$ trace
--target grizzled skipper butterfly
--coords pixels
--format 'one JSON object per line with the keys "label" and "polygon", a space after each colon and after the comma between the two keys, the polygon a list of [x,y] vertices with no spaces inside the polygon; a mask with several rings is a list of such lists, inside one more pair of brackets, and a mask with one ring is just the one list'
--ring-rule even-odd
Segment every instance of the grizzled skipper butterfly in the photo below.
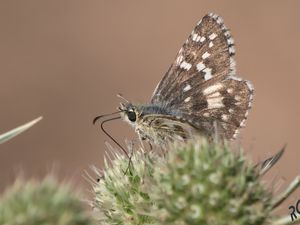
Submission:
{"label": "grizzled skipper butterfly", "polygon": [[[237,136],[239,127],[244,127],[252,101],[254,90],[250,82],[239,78],[236,74],[236,65],[233,57],[235,53],[234,41],[229,31],[224,24],[223,19],[216,14],[210,13],[202,18],[198,23],[178,53],[174,62],[155,89],[149,104],[139,105],[133,104],[122,97],[126,102],[121,104],[118,111],[109,115],[120,113],[122,115],[102,121],[101,126],[104,133],[108,136],[128,155],[126,151],[112,136],[107,133],[103,127],[103,123],[113,120],[122,118],[130,124],[135,130],[141,139],[161,146],[170,141],[183,141],[198,135],[209,137],[213,137],[216,131],[221,138],[228,139],[233,139]],[[269,170],[279,159],[284,152],[284,148],[272,157],[258,164],[257,167],[262,174]],[[104,115],[94,118],[94,123],[100,118],[108,115]]]}
{"label": "grizzled skipper butterfly", "polygon": [[223,137],[227,139],[235,138],[238,133],[238,128],[244,127],[253,96],[253,88],[250,82],[242,79],[236,76],[235,67],[235,62],[233,58],[235,53],[234,42],[229,31],[225,26],[222,19],[217,15],[210,13],[202,18],[177,54],[175,61],[170,67],[168,71],[157,86],[152,96],[150,104],[140,105],[135,105],[129,102],[121,103],[120,111],[122,116],[129,124],[133,126],[141,139],[146,140],[159,145],[167,141],[184,140],[198,134],[206,136],[212,136],[215,131],[214,123],[217,123],[218,133]]}

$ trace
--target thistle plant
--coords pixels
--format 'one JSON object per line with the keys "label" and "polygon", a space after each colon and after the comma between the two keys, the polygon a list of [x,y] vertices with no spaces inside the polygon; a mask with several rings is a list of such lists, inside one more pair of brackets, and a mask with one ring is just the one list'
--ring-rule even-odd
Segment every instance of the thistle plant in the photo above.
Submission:
{"label": "thistle plant", "polygon": [[272,211],[299,186],[300,182],[298,177],[285,192],[276,196],[262,184],[258,169],[245,157],[242,151],[233,151],[229,145],[225,144],[210,143],[205,140],[200,141],[194,141],[184,144],[174,144],[169,146],[166,154],[162,156],[152,151],[147,153],[142,149],[133,151],[131,161],[120,153],[112,151],[114,156],[105,158],[105,166],[102,171],[95,169],[100,178],[99,182],[93,184],[95,195],[93,206],[98,213],[101,224],[161,224],[165,225],[170,224],[180,225],[191,224],[244,225],[278,225],[291,224],[290,217],[278,218]]}
{"label": "thistle plant", "polygon": [[[40,182],[33,180],[26,181],[20,178],[16,180],[15,184],[7,189],[0,197],[0,224],[3,225],[92,225],[93,221],[88,213],[86,213],[82,204],[78,197],[67,184],[59,184],[53,177],[49,176]],[[30,128],[42,119],[42,116],[36,119],[0,135],[0,144],[1,144],[15,137]]]}
{"label": "thistle plant", "polygon": [[3,225],[75,225],[92,225],[93,223],[90,215],[86,213],[80,200],[66,184],[59,184],[53,177],[47,177],[41,182],[39,182],[32,180],[26,182],[21,179],[17,179],[14,185],[8,189],[0,198],[0,224]]}
{"label": "thistle plant", "polygon": [[94,184],[95,199],[93,205],[95,209],[100,212],[98,218],[101,224],[154,224],[153,216],[146,213],[153,204],[152,200],[149,195],[152,184],[149,178],[153,176],[154,167],[152,166],[162,159],[157,155],[152,152],[146,153],[141,148],[140,151],[134,151],[130,160],[124,155],[112,151],[114,159],[112,161],[108,156],[105,160],[105,170],[101,171],[94,167],[94,170],[100,178],[97,183]]}

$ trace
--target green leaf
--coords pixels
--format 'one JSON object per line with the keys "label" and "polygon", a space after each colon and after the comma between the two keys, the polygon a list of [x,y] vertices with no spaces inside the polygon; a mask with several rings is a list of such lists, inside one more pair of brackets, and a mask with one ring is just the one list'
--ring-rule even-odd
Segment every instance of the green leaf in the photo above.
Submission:
{"label": "green leaf", "polygon": [[0,144],[1,144],[11,139],[21,133],[25,131],[34,125],[42,119],[42,117],[38,117],[38,118],[31,121],[14,129],[7,132],[1,135],[0,136]]}

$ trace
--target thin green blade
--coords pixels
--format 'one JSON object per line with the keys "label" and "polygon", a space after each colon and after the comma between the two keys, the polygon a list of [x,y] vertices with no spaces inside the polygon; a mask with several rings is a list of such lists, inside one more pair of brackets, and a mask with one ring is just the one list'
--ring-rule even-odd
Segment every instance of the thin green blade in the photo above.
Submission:
{"label": "thin green blade", "polygon": [[25,131],[34,125],[42,119],[42,117],[38,117],[38,118],[31,121],[14,129],[9,131],[5,133],[0,135],[0,144],[1,144],[11,139],[16,136]]}

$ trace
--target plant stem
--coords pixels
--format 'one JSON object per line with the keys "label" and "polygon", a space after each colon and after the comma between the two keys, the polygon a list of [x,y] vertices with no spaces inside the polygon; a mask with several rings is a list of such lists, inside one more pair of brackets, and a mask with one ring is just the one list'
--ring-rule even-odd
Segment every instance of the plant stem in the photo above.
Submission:
{"label": "plant stem", "polygon": [[271,224],[274,225],[284,225],[299,224],[300,222],[300,217],[297,217],[293,222],[292,220],[290,215],[279,219],[273,223]]}
{"label": "plant stem", "polygon": [[283,193],[281,193],[278,197],[274,199],[271,205],[272,210],[273,209],[280,205],[283,201],[289,197],[300,185],[300,176],[297,176],[294,180]]}

